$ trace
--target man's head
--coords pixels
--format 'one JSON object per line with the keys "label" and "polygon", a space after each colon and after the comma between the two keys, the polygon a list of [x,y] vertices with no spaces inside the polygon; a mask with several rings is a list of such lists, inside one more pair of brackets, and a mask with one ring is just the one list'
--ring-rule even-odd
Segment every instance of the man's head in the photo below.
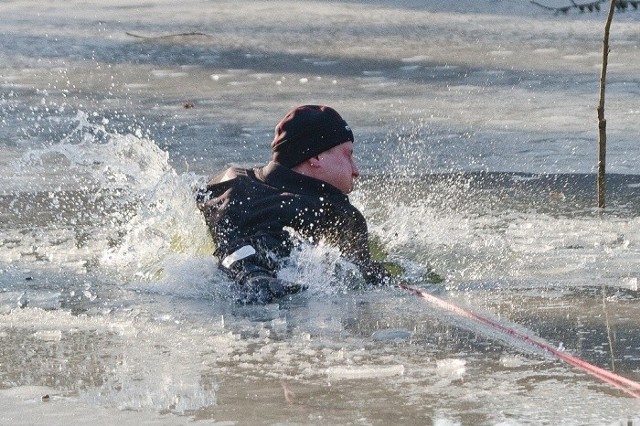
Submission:
{"label": "man's head", "polygon": [[275,129],[275,136],[271,145],[273,161],[298,172],[324,181],[336,187],[345,194],[349,193],[353,188],[353,180],[360,174],[352,157],[353,151],[353,134],[349,126],[335,110],[327,106],[311,105],[304,105],[293,109],[279,122]]}
{"label": "man's head", "polygon": [[349,126],[335,110],[327,106],[311,105],[303,105],[290,110],[278,124],[275,129],[275,136],[271,145],[272,151],[272,160],[286,167],[291,168],[299,164],[303,161],[346,141],[353,141],[353,134]]}

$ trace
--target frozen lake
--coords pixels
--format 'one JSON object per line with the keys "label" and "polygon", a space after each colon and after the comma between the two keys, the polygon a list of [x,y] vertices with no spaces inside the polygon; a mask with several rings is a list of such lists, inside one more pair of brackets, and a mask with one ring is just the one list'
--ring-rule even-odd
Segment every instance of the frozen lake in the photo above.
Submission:
{"label": "frozen lake", "polygon": [[[617,13],[612,29],[606,111],[608,123],[608,207],[595,210],[596,116],[604,12],[556,14],[524,0],[400,1],[65,1],[12,0],[0,5],[0,424],[178,424],[194,422],[229,424],[537,424],[614,425],[640,424],[640,402],[539,351],[438,310],[398,287],[358,291],[348,285],[347,266],[328,248],[301,247],[286,274],[309,284],[309,290],[281,303],[260,307],[236,307],[229,299],[227,279],[217,271],[206,227],[193,202],[193,190],[228,164],[252,165],[266,162],[275,124],[292,105],[317,102],[335,107],[353,128],[361,178],[351,198],[367,217],[371,231],[406,270],[406,281],[446,299],[523,330],[594,364],[640,381],[640,225],[640,104],[640,10]],[[420,279],[430,268],[446,279],[437,286]],[[552,0],[542,3],[556,7],[572,3]]]}

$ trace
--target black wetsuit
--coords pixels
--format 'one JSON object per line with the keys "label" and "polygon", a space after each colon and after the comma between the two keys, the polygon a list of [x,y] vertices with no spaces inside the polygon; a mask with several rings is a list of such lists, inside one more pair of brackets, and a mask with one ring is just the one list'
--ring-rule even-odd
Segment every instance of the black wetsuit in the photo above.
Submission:
{"label": "black wetsuit", "polygon": [[245,284],[248,279],[259,275],[275,277],[278,269],[278,260],[289,255],[292,248],[292,242],[289,232],[284,228],[291,228],[303,237],[315,242],[322,240],[340,250],[343,256],[358,266],[365,280],[369,283],[379,284],[385,282],[387,274],[382,265],[371,260],[369,246],[367,225],[364,217],[337,188],[320,180],[302,175],[271,161],[265,167],[250,169],[231,168],[213,178],[199,195],[199,204],[216,244],[215,254],[220,260],[222,269],[238,283]]}

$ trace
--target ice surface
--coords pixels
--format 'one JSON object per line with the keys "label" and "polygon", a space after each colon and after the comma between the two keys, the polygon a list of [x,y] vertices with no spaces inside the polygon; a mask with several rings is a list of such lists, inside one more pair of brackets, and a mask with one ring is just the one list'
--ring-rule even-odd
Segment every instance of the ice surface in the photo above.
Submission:
{"label": "ice surface", "polygon": [[[20,0],[1,3],[0,89],[0,424],[83,424],[91,422],[138,424],[197,422],[231,424],[638,424],[638,402],[546,356],[429,307],[413,295],[395,288],[365,288],[356,270],[329,247],[299,245],[280,276],[309,285],[308,291],[265,307],[242,307],[231,304],[228,279],[217,270],[212,244],[192,193],[207,177],[230,164],[251,166],[266,161],[275,123],[289,107],[303,102],[335,105],[354,129],[361,178],[351,198],[369,219],[370,228],[411,282],[448,299],[539,336],[587,360],[635,379],[638,375],[638,186],[638,12],[632,10],[615,16],[607,97],[609,141],[609,208],[604,211],[593,209],[596,129],[595,116],[603,13],[554,14],[529,2],[512,0],[416,1],[158,1],[154,3],[125,0],[52,3]],[[430,267],[446,279],[441,285],[427,282]],[[550,0],[544,4],[561,7],[571,2]]]}
{"label": "ice surface", "polygon": [[400,365],[392,366],[360,365],[362,366],[355,366],[351,367],[347,366],[343,367],[332,367],[327,370],[327,374],[330,380],[345,380],[377,378],[384,378],[392,376],[401,375],[404,373],[404,366]]}

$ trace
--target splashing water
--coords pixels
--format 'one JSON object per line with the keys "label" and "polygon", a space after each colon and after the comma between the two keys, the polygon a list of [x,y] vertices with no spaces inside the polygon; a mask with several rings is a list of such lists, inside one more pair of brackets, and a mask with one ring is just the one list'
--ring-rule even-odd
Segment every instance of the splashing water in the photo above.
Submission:
{"label": "splashing water", "polygon": [[[108,131],[104,124],[93,124],[87,120],[87,113],[79,112],[75,118],[77,125],[63,140],[41,149],[30,150],[17,161],[15,166],[17,181],[26,176],[40,176],[43,185],[28,185],[27,191],[16,187],[7,195],[10,214],[17,218],[12,223],[39,224],[47,231],[33,234],[31,244],[35,258],[68,266],[74,265],[89,270],[101,269],[113,276],[132,278],[145,281],[158,280],[171,271],[179,274],[187,268],[183,263],[201,264],[197,267],[202,273],[211,261],[213,247],[202,216],[193,202],[193,189],[199,182],[199,178],[190,174],[178,175],[169,164],[168,154],[158,148],[154,141],[135,134],[121,134]],[[24,239],[10,251],[4,253],[5,259],[18,260],[31,257],[26,253]],[[24,231],[15,228],[9,232],[20,233]]]}
{"label": "splashing water", "polygon": [[304,241],[300,238],[296,238],[297,243],[291,253],[290,257],[279,272],[278,277],[286,281],[304,284],[311,296],[316,295],[334,295],[346,292],[350,288],[356,287],[358,282],[362,285],[362,278],[357,268],[352,263],[345,261],[338,249],[321,243],[313,245]]}

